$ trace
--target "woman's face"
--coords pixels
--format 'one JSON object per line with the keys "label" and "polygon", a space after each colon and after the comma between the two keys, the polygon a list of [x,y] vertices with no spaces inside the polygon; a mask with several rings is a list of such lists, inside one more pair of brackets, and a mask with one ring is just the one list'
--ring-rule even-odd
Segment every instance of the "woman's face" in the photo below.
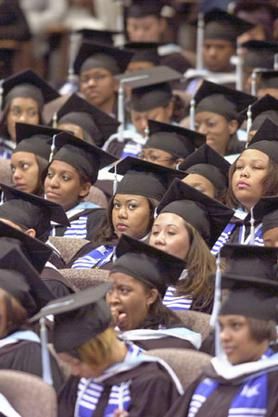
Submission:
{"label": "woman's face", "polygon": [[49,167],[48,170],[44,185],[46,199],[54,202],[59,204],[66,210],[67,210],[73,207],[77,204],[79,200],[83,198],[88,194],[91,184],[87,182],[83,184],[81,184],[80,176],[77,170],[73,167],[67,163],[59,160],[54,160]]}
{"label": "woman's face", "polygon": [[168,152],[159,149],[153,148],[144,148],[140,154],[140,159],[156,164],[169,168],[175,169],[176,168],[177,160],[175,157]]}
{"label": "woman's face", "polygon": [[35,154],[27,152],[16,152],[12,154],[11,161],[12,181],[16,188],[22,191],[29,193],[35,193],[38,191],[40,180],[40,172],[38,163]]}
{"label": "woman's face", "polygon": [[260,199],[264,194],[264,187],[263,182],[267,176],[269,163],[269,157],[264,153],[258,150],[252,149],[246,149],[240,156],[235,163],[235,170],[232,177],[231,185],[233,193],[236,198],[246,209],[250,210]]}
{"label": "woman's face", "polygon": [[195,121],[196,125],[195,126],[196,131],[205,135],[206,135],[206,143],[217,152],[222,155],[225,155],[226,149],[231,136],[235,133],[238,127],[238,123],[234,120],[229,122],[224,116],[211,112],[204,111],[196,114]]}
{"label": "woman's face", "polygon": [[156,301],[158,294],[157,290],[153,289],[148,289],[138,280],[126,274],[118,272],[115,272],[110,274],[109,278],[112,283],[112,287],[107,296],[107,301],[110,306],[115,325],[116,325],[123,331],[137,329],[141,327],[148,314],[150,306]]}
{"label": "woman's face", "polygon": [[259,342],[253,339],[250,330],[250,326],[246,317],[239,315],[224,315],[219,317],[220,331],[220,338],[223,349],[227,356],[229,361],[234,365],[242,363],[255,361],[259,359],[267,348],[267,341]]}
{"label": "woman's face", "polygon": [[92,366],[81,360],[67,353],[59,353],[58,355],[62,362],[63,362],[69,367],[71,375],[76,376],[82,378],[93,378],[97,377],[101,375],[103,371],[103,367],[99,368],[101,367]]}
{"label": "woman's face", "polygon": [[34,99],[22,97],[18,97],[13,99],[12,98],[7,115],[7,129],[11,140],[16,141],[16,133],[15,126],[18,122],[22,123],[26,123],[34,125],[39,124],[40,118],[39,108],[38,104]]}
{"label": "woman's face", "polygon": [[183,182],[194,188],[211,198],[215,198],[216,192],[214,185],[206,178],[203,176],[198,174],[192,173],[191,173],[184,177],[182,181]]}
{"label": "woman's face", "polygon": [[79,139],[85,140],[84,133],[83,129],[79,126],[75,124],[71,123],[59,123],[57,127],[57,128],[70,133],[76,137],[77,138],[81,138]]}
{"label": "woman's face", "polygon": [[114,231],[119,238],[123,233],[135,238],[139,239],[145,236],[148,232],[149,227],[151,219],[151,212],[148,200],[144,197],[136,195],[122,194],[116,194],[113,200],[112,216],[112,220]]}
{"label": "woman's face", "polygon": [[190,248],[190,240],[188,232],[185,226],[185,222],[181,217],[176,214],[172,213],[161,213],[154,222],[151,232],[149,244],[161,250],[166,252],[179,258],[185,260],[187,255]]}

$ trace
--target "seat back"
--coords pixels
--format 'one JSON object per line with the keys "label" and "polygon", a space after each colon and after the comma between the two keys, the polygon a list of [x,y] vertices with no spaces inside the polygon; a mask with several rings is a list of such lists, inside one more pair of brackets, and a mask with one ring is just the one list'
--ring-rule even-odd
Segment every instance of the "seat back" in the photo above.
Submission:
{"label": "seat back", "polygon": [[104,192],[95,186],[91,186],[89,193],[85,199],[85,200],[93,203],[98,205],[99,207],[103,208],[107,208],[108,204],[108,202]]}
{"label": "seat back", "polygon": [[182,310],[184,311],[175,311],[175,312],[179,317],[182,321],[186,327],[196,332],[200,333],[202,337],[202,342],[209,335],[210,329],[210,325],[209,323],[210,319],[210,315],[205,313],[195,311],[191,310],[186,311]]}
{"label": "seat back", "polygon": [[11,185],[11,175],[10,160],[2,159],[0,159],[0,182],[9,185]]}
{"label": "seat back", "polygon": [[208,354],[188,349],[165,348],[161,349],[155,349],[147,351],[146,353],[164,360],[174,371],[178,377],[184,389],[187,389],[190,384],[202,373],[203,369],[209,365],[211,357]]}
{"label": "seat back", "polygon": [[39,377],[23,372],[11,370],[0,370],[0,391],[7,399],[15,410],[19,413],[21,417],[57,417],[57,401],[56,394],[53,388],[44,382]]}
{"label": "seat back", "polygon": [[83,246],[89,242],[88,240],[84,239],[77,238],[73,238],[54,236],[50,236],[49,239],[50,243],[54,245],[60,253],[65,263],[67,264],[73,257]]}
{"label": "seat back", "polygon": [[60,269],[59,271],[76,289],[82,290],[90,287],[94,287],[104,282],[109,281],[108,274],[109,276],[109,271],[100,269]]}

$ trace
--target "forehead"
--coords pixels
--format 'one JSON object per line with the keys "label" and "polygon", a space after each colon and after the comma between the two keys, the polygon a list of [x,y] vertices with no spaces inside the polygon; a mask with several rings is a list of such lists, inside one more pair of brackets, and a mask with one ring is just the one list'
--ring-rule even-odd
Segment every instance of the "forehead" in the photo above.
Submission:
{"label": "forehead", "polygon": [[195,184],[201,184],[207,186],[213,187],[214,188],[213,184],[205,177],[202,175],[195,173],[190,173],[182,180],[183,182],[189,184],[189,185],[194,183]]}
{"label": "forehead", "polygon": [[107,69],[100,66],[101,67],[97,67],[86,70],[83,70],[80,75],[82,77],[88,77],[96,75],[101,73],[102,74],[107,76],[111,76],[112,78],[112,73],[108,70]]}
{"label": "forehead", "polygon": [[15,152],[12,154],[11,161],[13,163],[19,162],[23,160],[23,161],[27,161],[34,162],[36,161],[36,157],[34,153],[29,152],[25,152],[21,151],[19,152]]}
{"label": "forehead", "polygon": [[239,157],[237,161],[244,160],[260,160],[266,162],[270,161],[269,160],[269,157],[264,152],[254,149],[245,149]]}
{"label": "forehead", "polygon": [[120,272],[113,272],[109,274],[109,279],[113,284],[118,285],[127,285],[138,286],[136,285],[142,286],[142,284],[137,280],[133,277],[124,273]]}
{"label": "forehead", "polygon": [[16,97],[12,99],[10,104],[11,108],[13,106],[30,107],[34,107],[38,108],[38,104],[33,98],[29,97]]}
{"label": "forehead", "polygon": [[78,172],[74,167],[67,163],[63,161],[57,160],[53,160],[49,167],[49,168],[58,172],[66,171],[76,175],[79,176]]}
{"label": "forehead", "polygon": [[164,213],[160,213],[154,222],[154,225],[170,225],[181,226],[185,224],[184,220],[178,215],[174,213],[166,212]]}
{"label": "forehead", "polygon": [[116,200],[122,202],[126,202],[132,200],[140,201],[141,202],[146,202],[147,204],[147,198],[139,195],[127,194],[121,194],[119,193],[115,195],[114,200],[114,201]]}
{"label": "forehead", "polygon": [[127,19],[127,23],[131,25],[138,25],[136,26],[143,25],[151,25],[154,23],[158,23],[160,19],[160,18],[154,15],[147,15],[149,16],[139,17],[128,17]]}
{"label": "forehead", "polygon": [[233,48],[233,44],[229,41],[228,40],[216,39],[205,39],[204,41],[204,45],[207,46],[212,46],[224,48]]}

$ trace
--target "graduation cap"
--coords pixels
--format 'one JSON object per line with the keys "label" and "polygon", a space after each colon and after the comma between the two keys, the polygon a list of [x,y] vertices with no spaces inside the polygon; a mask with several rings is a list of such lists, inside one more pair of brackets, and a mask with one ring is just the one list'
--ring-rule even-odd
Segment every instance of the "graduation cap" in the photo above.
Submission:
{"label": "graduation cap", "polygon": [[120,81],[130,77],[132,81],[124,83],[132,89],[131,94],[130,105],[133,110],[141,112],[144,112],[154,108],[168,105],[172,97],[172,91],[170,83],[171,81],[180,80],[183,76],[181,73],[167,66],[162,65],[151,68],[134,72],[130,74],[125,74],[116,78]]}
{"label": "graduation cap", "polygon": [[278,89],[278,70],[265,70],[260,73],[259,84],[259,89],[268,89],[272,88],[274,89]]}
{"label": "graduation cap", "polygon": [[188,223],[192,225],[200,234],[209,246],[212,247],[233,215],[233,211],[217,201],[207,196],[179,180],[175,179],[160,202],[157,208],[157,214],[166,213],[174,213],[181,217]]}
{"label": "graduation cap", "polygon": [[112,318],[110,308],[106,303],[104,298],[111,285],[110,283],[103,283],[94,288],[90,288],[68,296],[57,299],[45,306],[39,313],[32,317],[31,322],[35,322],[41,318],[51,315],[55,316],[53,331],[53,343],[54,347],[57,352],[69,352],[78,357],[77,349],[83,344],[104,331],[110,326]]}
{"label": "graduation cap", "polygon": [[247,149],[255,149],[260,151],[266,154],[272,160],[278,163],[278,125],[274,124],[268,119],[266,119],[261,126],[252,139],[249,143]]}
{"label": "graduation cap", "polygon": [[60,97],[59,93],[54,89],[39,76],[35,72],[29,69],[23,71],[9,77],[5,79],[2,83],[1,87],[3,90],[4,104],[6,105],[14,98],[19,97],[23,97],[32,98],[38,102],[40,108],[42,109],[43,105],[59,97]]}
{"label": "graduation cap", "polygon": [[132,53],[123,49],[118,48],[109,46],[104,44],[89,42],[83,42],[81,46],[74,62],[74,69],[76,74],[79,74],[85,71],[95,68],[102,68],[106,69],[112,73],[113,75],[118,74],[125,72],[129,62],[132,57]]}
{"label": "graduation cap", "polygon": [[33,153],[48,161],[51,153],[52,137],[62,132],[61,130],[48,127],[41,125],[33,125],[25,123],[16,123],[16,141],[17,145],[13,153],[20,152],[28,152]]}
{"label": "graduation cap", "polygon": [[74,32],[81,35],[83,40],[86,40],[91,41],[95,43],[107,44],[108,45],[113,45],[113,39],[115,35],[119,35],[120,33],[119,31],[105,30],[99,30],[86,28],[82,28]]}
{"label": "graduation cap", "polygon": [[158,66],[160,63],[160,58],[158,52],[158,48],[160,45],[159,43],[151,42],[129,42],[125,44],[125,48],[133,53],[133,55],[130,62],[149,62],[155,66]]}
{"label": "graduation cap", "polygon": [[197,174],[202,176],[208,179],[213,185],[216,189],[222,192],[228,187],[228,177],[230,165],[218,152],[214,151],[211,147],[204,143],[200,148],[190,155],[179,165],[179,169],[186,172],[186,174]]}
{"label": "graduation cap", "polygon": [[116,254],[117,258],[112,267],[111,273],[121,272],[147,284],[155,287],[160,293],[162,298],[164,295],[168,286],[176,284],[185,266],[185,262],[182,260],[176,257],[158,249],[126,235],[122,235],[116,248]]}
{"label": "graduation cap", "polygon": [[229,120],[234,119],[238,120],[240,112],[247,107],[256,100],[256,97],[250,95],[221,85],[210,82],[205,80],[197,91],[194,97],[195,103],[195,113],[207,111],[222,115]]}
{"label": "graduation cap", "polygon": [[66,132],[62,132],[55,137],[55,147],[57,143],[59,149],[55,154],[52,161],[56,160],[65,162],[72,166],[79,171],[80,171],[90,180],[93,185],[96,182],[99,170],[106,166],[111,164],[117,160],[114,156],[104,151],[100,148],[92,144],[90,144]]}
{"label": "graduation cap", "polygon": [[152,120],[148,120],[149,134],[149,138],[143,148],[151,148],[160,149],[170,153],[178,157],[185,158],[190,154],[194,152],[196,148],[200,146],[204,143],[206,139],[205,135],[199,133],[182,127],[164,123],[159,122]]}
{"label": "graduation cap", "polygon": [[[274,123],[278,124],[278,100],[271,95],[267,94],[250,105],[248,111],[246,108],[241,114],[241,116],[246,117],[246,112],[249,119],[250,117],[249,123],[251,126],[250,130],[258,130],[259,128],[267,118],[271,120]],[[248,115],[249,111],[250,115]]]}
{"label": "graduation cap", "polygon": [[244,54],[243,63],[244,67],[249,68],[257,68],[272,69],[274,64],[274,56],[278,51],[278,42],[258,40],[251,40],[241,44],[241,48],[242,47],[246,49],[246,53]]}
{"label": "graduation cap", "polygon": [[262,320],[278,320],[278,307],[277,309],[278,300],[276,295],[278,287],[277,274],[277,260],[278,248],[270,248],[257,246],[235,245],[225,245],[221,251],[221,255],[230,260],[228,270],[222,276],[221,288],[226,288],[231,290],[228,298],[223,305],[220,311],[220,315],[237,314],[255,318]]}
{"label": "graduation cap", "polygon": [[183,177],[184,173],[146,161],[131,157],[127,157],[117,163],[116,167],[111,168],[109,172],[115,172],[120,175],[124,175],[120,183],[118,184],[116,192],[118,194],[124,194],[139,195],[159,201],[165,193],[172,180],[176,177]]}
{"label": "graduation cap", "polygon": [[0,248],[1,246],[2,238],[8,238],[13,241],[15,240],[21,242],[21,249],[35,269],[41,274],[45,264],[49,258],[52,252],[51,248],[37,239],[33,238],[17,229],[8,225],[4,221],[0,221]]}
{"label": "graduation cap", "polygon": [[85,100],[76,94],[72,94],[57,112],[54,117],[57,124],[68,123],[72,123],[77,125],[87,132],[87,133],[98,146],[102,146],[107,139],[113,134],[117,132],[119,124],[116,120],[96,107],[90,104]]}
{"label": "graduation cap", "polygon": [[138,1],[138,0],[137,1],[133,1],[133,2],[127,9],[127,18],[143,18],[148,16],[152,16],[161,17],[162,6],[161,1],[157,0],[156,1],[142,0]]}
{"label": "graduation cap", "polygon": [[22,226],[27,229],[32,228],[36,230],[36,235],[37,239],[45,240],[48,237],[51,226],[50,221],[53,221],[59,224],[69,226],[69,222],[63,208],[58,204],[32,194],[24,192],[1,183],[0,184],[1,188],[4,193],[5,201],[0,207],[0,218],[9,220],[20,226]]}
{"label": "graduation cap", "polygon": [[278,227],[278,195],[274,196],[264,197],[253,207],[253,213],[254,217],[257,221],[262,222],[262,228],[263,234],[269,230]]}
{"label": "graduation cap", "polygon": [[16,298],[26,310],[29,317],[30,317],[37,312],[50,301],[55,298],[41,279],[38,273],[24,255],[21,250],[19,242],[15,240],[7,238],[1,238],[0,263],[0,288],[4,290]]}
{"label": "graduation cap", "polygon": [[241,34],[250,30],[255,26],[247,21],[239,18],[221,9],[214,8],[208,12],[204,15],[205,26],[204,35],[204,39],[210,39],[214,40],[219,39],[229,41],[236,44],[237,37],[241,35]]}

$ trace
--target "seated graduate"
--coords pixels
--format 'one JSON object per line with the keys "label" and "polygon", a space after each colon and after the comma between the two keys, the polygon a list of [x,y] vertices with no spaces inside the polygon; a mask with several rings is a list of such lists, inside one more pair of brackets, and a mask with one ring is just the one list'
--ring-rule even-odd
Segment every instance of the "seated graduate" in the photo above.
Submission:
{"label": "seated graduate", "polygon": [[[188,389],[185,394],[166,415],[178,417],[183,416],[200,417],[213,415],[217,417],[227,417],[232,415],[249,416],[276,417],[278,408],[277,385],[278,354],[273,353],[270,343],[277,338],[276,325],[278,320],[277,311],[278,302],[277,293],[278,286],[275,265],[277,257],[277,249],[263,248],[273,252],[267,257],[272,259],[272,268],[264,266],[267,262],[261,265],[258,277],[252,277],[249,264],[249,275],[245,274],[247,263],[240,274],[240,260],[236,265],[236,271],[232,268],[222,276],[222,288],[230,290],[221,307],[218,317],[219,335],[215,340],[220,349],[218,355],[211,360],[211,367],[205,371]],[[246,253],[246,246],[240,245],[230,245],[230,253]],[[248,246],[248,252],[251,253],[252,249]]]}
{"label": "seated graduate", "polygon": [[16,139],[17,143],[15,148],[11,157],[11,180],[13,185],[18,189],[22,191],[35,194],[43,197],[43,182],[51,154],[52,136],[57,134],[62,131],[59,130],[39,125],[34,126],[27,123],[16,123]]}
{"label": "seated graduate", "polygon": [[[278,155],[277,126],[270,121],[266,120],[251,141],[248,146],[231,166],[229,174],[229,187],[227,201],[230,206],[234,208],[235,212],[234,218],[226,227],[212,249],[212,253],[216,255],[225,243],[233,243],[263,245],[262,231],[262,227],[261,223],[254,225],[254,229],[251,225],[254,219],[253,212],[254,207],[262,197],[270,196],[278,194],[278,182],[277,173]],[[247,225],[245,220],[250,214],[250,221]]]}
{"label": "seated graduate", "polygon": [[76,254],[70,264],[71,267],[76,269],[97,268],[110,268],[117,242],[123,232],[132,237],[143,241],[147,240],[153,223],[155,207],[166,191],[168,186],[171,181],[180,172],[162,167],[155,164],[130,157],[127,157],[116,165],[115,170],[117,174],[124,175],[122,179],[117,185],[117,189],[115,194],[110,201],[107,211],[107,222],[98,231],[93,242],[86,245]]}
{"label": "seated graduate", "polygon": [[205,136],[194,131],[173,125],[159,122],[152,120],[148,120],[149,135],[146,143],[143,147],[141,153],[137,156],[141,159],[164,166],[169,168],[176,169],[190,154],[194,153],[195,149],[204,143],[206,139]]}
{"label": "seated graduate", "polygon": [[84,201],[84,199],[88,194],[91,186],[96,182],[99,170],[115,161],[114,157],[95,146],[77,138],[69,133],[64,132],[57,135],[53,138],[53,142],[59,149],[54,155],[47,169],[44,184],[45,198],[61,205],[64,209],[70,223],[70,227],[62,227],[59,225],[53,225],[51,235],[58,236],[92,239],[105,211],[93,203]]}
{"label": "seated graduate", "polygon": [[278,208],[277,210],[278,204],[278,196],[274,196],[272,197],[268,197],[261,200],[257,205],[263,204],[262,213],[262,228],[264,244],[266,246],[274,247],[278,247]]}
{"label": "seated graduate", "polygon": [[245,143],[238,140],[237,136],[237,132],[243,120],[240,116],[240,112],[248,107],[248,105],[254,102],[256,98],[236,90],[207,81],[203,81],[200,87],[197,91],[194,97],[195,105],[195,128],[197,132],[206,135],[206,143],[223,156],[240,153],[244,148]]}
{"label": "seated graduate", "polygon": [[176,314],[163,305],[162,301],[168,285],[175,285],[185,266],[185,262],[177,257],[168,254],[123,234],[116,249],[117,259],[113,264],[109,278],[113,285],[107,296],[107,300],[110,305],[115,324],[122,332],[122,339],[131,340],[138,345],[147,350],[157,348],[175,347],[182,348],[200,348],[201,335],[185,328],[183,324]]}
{"label": "seated graduate", "polygon": [[108,138],[113,134],[117,132],[118,124],[115,118],[113,118],[106,113],[100,110],[76,94],[72,94],[53,116],[52,122],[54,127],[66,131],[87,142],[102,147]]}
{"label": "seated graduate", "polygon": [[22,122],[34,125],[43,124],[42,112],[44,104],[59,97],[58,93],[38,75],[30,69],[17,73],[2,81],[2,97],[3,103],[1,107],[2,113],[0,125],[0,133],[1,139],[0,154],[1,158],[10,159],[13,151],[16,145],[16,131],[15,126],[17,122]]}
{"label": "seated graduate", "polygon": [[64,268],[65,264],[58,251],[48,240],[51,227],[51,220],[63,225],[70,225],[63,208],[57,204],[44,199],[32,194],[21,191],[3,184],[0,184],[4,197],[5,201],[0,207],[0,220],[5,223],[25,233],[34,238],[35,237],[49,246],[53,251],[42,272],[42,276],[46,284],[57,298],[67,295],[72,292],[71,286],[56,269],[59,268]]}
{"label": "seated graduate", "polygon": [[[27,322],[29,318],[40,310],[45,304],[54,299],[54,297],[41,279],[39,275],[50,253],[50,249],[40,242],[23,234],[24,237],[22,243],[11,234],[6,237],[1,233],[0,243],[1,247],[0,264],[0,299],[1,313],[0,350],[0,369],[11,369],[25,372],[43,377],[40,339]],[[53,376],[53,380],[54,386],[57,391],[61,388],[64,382],[62,373],[55,359],[51,356],[50,362]],[[27,253],[30,260],[32,259],[32,265],[28,260],[23,253]]]}
{"label": "seated graduate", "polygon": [[160,202],[156,210],[157,216],[154,221],[149,240],[149,244],[169,254],[174,255],[186,262],[186,271],[175,284],[168,287],[162,303],[172,310],[195,310],[207,313],[211,313],[213,301],[214,288],[215,258],[209,251],[233,215],[233,211],[217,201],[207,196],[179,180],[175,179]]}
{"label": "seated graduate", "polygon": [[70,296],[61,298],[59,302],[51,303],[32,319],[34,321],[49,314],[54,314],[53,342],[54,347],[61,360],[69,365],[73,376],[69,379],[59,394],[58,403],[58,417],[85,416],[115,416],[116,412],[128,412],[129,417],[149,416],[158,417],[164,415],[183,390],[177,377],[170,367],[156,357],[146,356],[141,349],[134,344],[119,340],[115,331],[111,326],[111,312],[104,299],[105,294],[111,285],[106,283],[94,288],[90,288]]}
{"label": "seated graduate", "polygon": [[204,144],[197,150],[186,158],[179,166],[180,171],[185,171],[186,175],[182,181],[187,184],[208,196],[208,197],[213,198],[225,204],[228,187],[228,176],[230,165],[220,154],[214,151],[211,147],[206,144]]}

